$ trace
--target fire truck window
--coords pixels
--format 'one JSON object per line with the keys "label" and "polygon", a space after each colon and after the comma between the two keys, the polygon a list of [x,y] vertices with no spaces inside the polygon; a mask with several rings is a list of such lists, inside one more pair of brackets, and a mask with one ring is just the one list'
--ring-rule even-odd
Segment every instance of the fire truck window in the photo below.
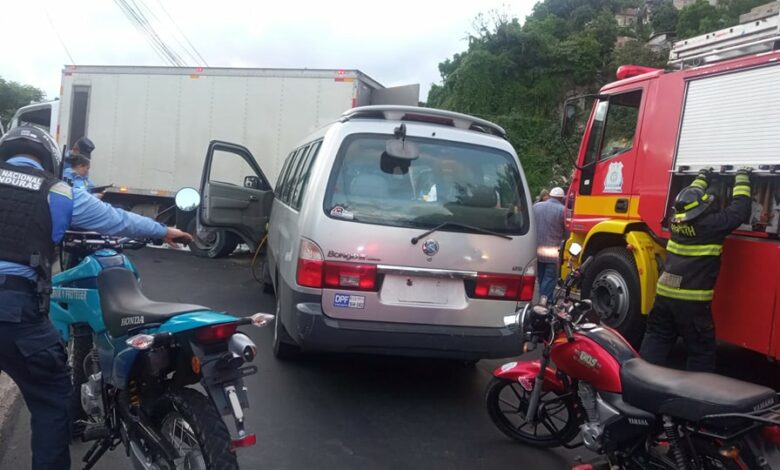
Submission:
{"label": "fire truck window", "polygon": [[608,100],[598,102],[592,123],[587,149],[583,163],[585,165],[593,163],[597,154],[607,113]]}
{"label": "fire truck window", "polygon": [[605,159],[622,153],[632,148],[636,129],[642,92],[638,90],[624,94],[612,96],[609,101],[609,107],[607,112],[606,127],[604,133],[603,144],[600,153],[600,159]]}

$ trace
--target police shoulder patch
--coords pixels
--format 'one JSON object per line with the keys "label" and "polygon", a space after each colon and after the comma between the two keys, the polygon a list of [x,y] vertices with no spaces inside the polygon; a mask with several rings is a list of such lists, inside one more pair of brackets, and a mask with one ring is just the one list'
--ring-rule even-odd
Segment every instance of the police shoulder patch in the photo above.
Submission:
{"label": "police shoulder patch", "polygon": [[64,196],[72,200],[72,188],[66,182],[59,181],[50,188],[50,192]]}

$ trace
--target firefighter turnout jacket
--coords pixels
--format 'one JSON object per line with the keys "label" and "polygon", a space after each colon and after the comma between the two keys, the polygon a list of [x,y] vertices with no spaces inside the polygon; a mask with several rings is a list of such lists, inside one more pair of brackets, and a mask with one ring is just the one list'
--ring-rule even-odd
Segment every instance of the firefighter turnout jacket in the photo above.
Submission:
{"label": "firefighter turnout jacket", "polygon": [[[723,251],[723,242],[730,233],[741,225],[749,221],[752,206],[750,179],[747,173],[739,172],[736,177],[730,204],[724,209],[719,209],[714,202],[711,208],[701,215],[689,221],[682,222],[684,214],[674,214],[671,225],[671,238],[666,247],[667,257],[664,267],[664,271],[657,284],[657,295],[679,300],[707,302],[712,300],[720,265],[720,257]],[[692,184],[706,190],[709,184],[706,177],[698,176]],[[715,197],[710,194],[705,197]]]}

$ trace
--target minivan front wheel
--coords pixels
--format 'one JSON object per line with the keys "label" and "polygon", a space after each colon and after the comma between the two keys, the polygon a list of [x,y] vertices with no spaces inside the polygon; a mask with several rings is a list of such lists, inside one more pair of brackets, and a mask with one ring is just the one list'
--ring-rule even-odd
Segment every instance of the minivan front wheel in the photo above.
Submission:
{"label": "minivan front wheel", "polygon": [[603,250],[595,255],[595,259],[583,278],[582,291],[583,298],[587,298],[592,301],[593,307],[605,324],[616,329],[630,342],[636,346],[640,344],[644,330],[645,319],[641,312],[641,295],[638,272],[633,255],[627,249],[620,247],[611,247]]}
{"label": "minivan front wheel", "polygon": [[280,285],[276,292],[276,304],[274,325],[273,346],[273,353],[274,357],[280,360],[286,360],[293,359],[299,356],[301,352],[299,347],[294,344],[282,322],[282,288]]}

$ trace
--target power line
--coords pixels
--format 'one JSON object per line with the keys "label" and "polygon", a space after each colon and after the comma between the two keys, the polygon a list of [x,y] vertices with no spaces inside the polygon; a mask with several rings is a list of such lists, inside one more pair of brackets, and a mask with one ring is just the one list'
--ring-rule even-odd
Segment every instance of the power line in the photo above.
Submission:
{"label": "power line", "polygon": [[171,22],[193,51],[201,61],[204,65],[208,67],[208,64],[204,57],[203,57],[192,43],[187,36],[181,29],[167,10],[161,0],[157,0],[157,1],[161,8]]}
{"label": "power line", "polygon": [[117,5],[125,15],[147,38],[160,57],[174,66],[181,67],[184,63],[180,56],[168,46],[162,38],[157,33],[147,19],[134,0],[130,0],[132,5],[126,0],[114,0]]}
{"label": "power line", "polygon": [[[164,27],[167,32],[170,28],[166,26],[144,0],[138,0],[139,4],[156,23]],[[172,37],[179,49],[183,51],[189,58],[193,63],[199,63],[199,59],[183,44],[175,34],[170,34],[170,37]]]}
{"label": "power line", "polygon": [[69,59],[71,64],[76,64],[76,63],[66,45],[63,39],[59,33],[53,21],[48,12],[44,4],[44,11],[47,18],[51,27],[59,41]]}

